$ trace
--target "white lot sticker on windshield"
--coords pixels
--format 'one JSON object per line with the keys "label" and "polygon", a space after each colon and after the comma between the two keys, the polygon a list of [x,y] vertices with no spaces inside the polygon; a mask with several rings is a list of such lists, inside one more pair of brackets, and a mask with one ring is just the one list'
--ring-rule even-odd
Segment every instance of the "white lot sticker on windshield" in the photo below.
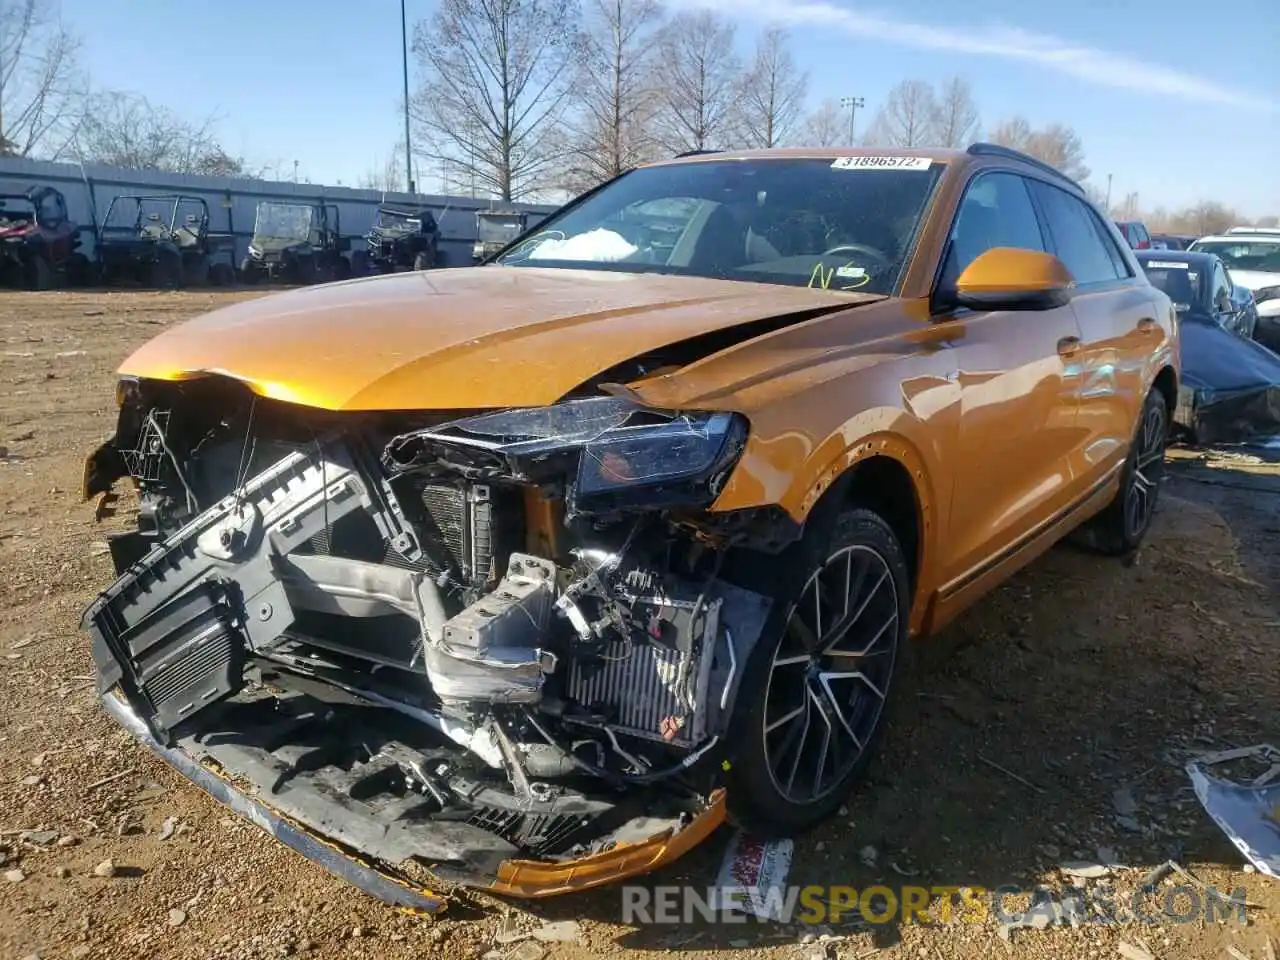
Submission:
{"label": "white lot sticker on windshield", "polygon": [[1150,269],[1170,269],[1189,270],[1190,264],[1184,262],[1162,261],[1149,261],[1146,266]]}
{"label": "white lot sticker on windshield", "polygon": [[858,279],[866,276],[866,272],[865,268],[847,265],[836,268],[836,276],[843,278],[849,278]]}
{"label": "white lot sticker on windshield", "polygon": [[931,165],[932,159],[925,157],[887,156],[851,156],[837,158],[831,165],[832,169],[840,169],[927,170]]}

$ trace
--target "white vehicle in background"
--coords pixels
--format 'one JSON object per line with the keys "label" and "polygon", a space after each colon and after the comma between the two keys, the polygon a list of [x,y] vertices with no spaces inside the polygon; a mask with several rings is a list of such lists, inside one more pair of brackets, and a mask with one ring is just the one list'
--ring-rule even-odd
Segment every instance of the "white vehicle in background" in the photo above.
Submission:
{"label": "white vehicle in background", "polygon": [[1255,338],[1272,349],[1280,352],[1280,229],[1234,227],[1225,234],[1200,238],[1189,247],[1189,251],[1215,254],[1223,261],[1234,284],[1247,288],[1252,292],[1258,316]]}

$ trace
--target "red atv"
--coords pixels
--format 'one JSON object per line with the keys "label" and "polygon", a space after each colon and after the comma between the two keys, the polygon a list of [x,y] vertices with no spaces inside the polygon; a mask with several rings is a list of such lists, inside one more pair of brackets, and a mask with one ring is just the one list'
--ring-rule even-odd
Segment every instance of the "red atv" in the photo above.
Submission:
{"label": "red atv", "polygon": [[68,217],[65,200],[61,192],[51,186],[34,186],[22,194],[0,194],[0,282],[3,286],[40,290],[87,282],[90,261],[78,250],[81,242],[79,229]]}

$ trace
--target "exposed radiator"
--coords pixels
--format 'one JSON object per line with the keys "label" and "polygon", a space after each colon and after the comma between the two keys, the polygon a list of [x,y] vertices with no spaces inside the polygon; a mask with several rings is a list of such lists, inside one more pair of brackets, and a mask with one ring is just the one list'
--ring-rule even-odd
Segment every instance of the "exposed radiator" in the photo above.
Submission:
{"label": "exposed radiator", "polygon": [[705,737],[708,687],[716,637],[719,631],[720,599],[707,603],[693,625],[694,603],[690,601],[642,601],[637,608],[648,607],[674,626],[674,633],[683,643],[668,644],[645,640],[616,640],[592,657],[573,659],[566,691],[569,698],[591,711],[603,713],[613,729],[640,737],[691,748]]}

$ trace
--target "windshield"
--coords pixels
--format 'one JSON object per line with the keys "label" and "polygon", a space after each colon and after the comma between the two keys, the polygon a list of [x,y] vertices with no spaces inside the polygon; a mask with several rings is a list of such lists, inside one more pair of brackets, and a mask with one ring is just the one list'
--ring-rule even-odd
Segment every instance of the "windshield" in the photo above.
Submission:
{"label": "windshield", "polygon": [[1280,272],[1280,239],[1274,241],[1253,239],[1248,241],[1230,240],[1220,240],[1198,241],[1192,245],[1191,251],[1211,253],[1218,255],[1229,269],[1244,271]]}
{"label": "windshield", "polygon": [[1204,287],[1205,279],[1201,271],[1185,262],[1153,260],[1139,260],[1147,277],[1151,283],[1169,297],[1178,312],[1187,312],[1195,304],[1204,302]]}
{"label": "windshield", "polygon": [[894,288],[943,165],[924,158],[860,157],[697,161],[635,169],[567,211],[549,218],[535,234],[499,259],[508,266],[553,266],[635,272],[654,272],[883,293]]}
{"label": "windshield", "polygon": [[309,206],[280,203],[263,203],[258,206],[254,232],[255,236],[289,240],[306,241],[310,235],[313,216],[313,209]]}
{"label": "windshield", "polygon": [[477,215],[477,240],[486,243],[498,243],[505,244],[510,242],[520,235],[524,228],[523,218],[518,215]]}
{"label": "windshield", "polygon": [[386,229],[405,230],[416,230],[420,228],[423,213],[384,209],[379,209],[376,220],[376,226]]}

